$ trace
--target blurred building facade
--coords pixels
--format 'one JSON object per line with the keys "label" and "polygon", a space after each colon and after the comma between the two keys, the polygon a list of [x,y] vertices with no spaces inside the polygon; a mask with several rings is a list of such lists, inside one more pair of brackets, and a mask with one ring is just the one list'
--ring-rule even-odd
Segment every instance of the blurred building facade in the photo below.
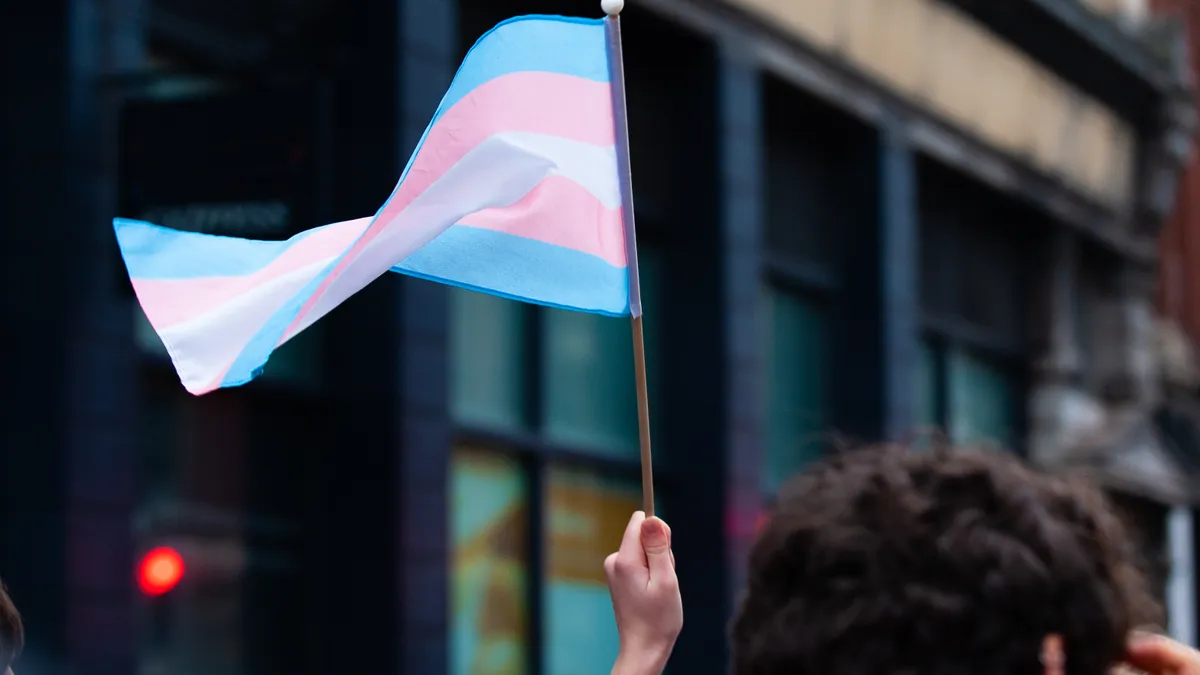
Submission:
{"label": "blurred building facade", "polygon": [[[256,675],[330,672],[579,675],[608,672],[616,638],[599,565],[639,502],[637,442],[628,325],[615,320],[536,308],[401,278],[378,282],[280,351],[256,383],[196,399],[183,392],[124,280],[107,221],[115,214],[221,234],[271,238],[375,211],[395,180],[470,42],[500,19],[527,12],[597,15],[592,0],[400,0],[368,3],[164,0],[56,0],[4,15],[1,208],[12,291],[4,294],[10,397],[0,429],[0,570],[30,618],[30,646],[22,673]],[[1189,417],[1168,415],[1152,320],[1158,237],[1191,136],[1192,100],[1172,32],[1148,41],[1137,11],[1116,22],[1071,0],[812,0],[807,2],[642,0],[625,15],[626,59],[660,510],[672,523],[689,618],[671,669],[705,672],[726,659],[723,636],[756,524],[786,477],[829,448],[829,430],[872,442],[939,426],[955,441],[1009,447],[1047,466],[1091,472],[1139,514],[1148,550],[1170,551],[1192,497],[1187,446],[1161,440],[1194,434]],[[163,544],[180,550],[188,568],[181,585],[159,600],[138,596],[132,578],[138,555]],[[1183,559],[1158,571],[1163,588],[1186,589]],[[1192,611],[1193,600],[1172,599],[1175,616]]]}
{"label": "blurred building facade", "polygon": [[[1156,419],[1166,445],[1180,462],[1196,473],[1195,457],[1200,453],[1200,440],[1194,432],[1196,420],[1200,418],[1200,378],[1197,371],[1197,348],[1200,338],[1200,307],[1198,303],[1197,238],[1200,233],[1200,181],[1200,169],[1192,137],[1192,151],[1176,192],[1173,210],[1160,235],[1156,306],[1157,362],[1161,382],[1160,401]],[[1174,58],[1192,73],[1193,97],[1185,103],[1194,110],[1200,110],[1200,94],[1195,87],[1195,75],[1200,72],[1200,51],[1196,48],[1200,37],[1200,5],[1182,0],[1153,0],[1151,24],[1160,45],[1187,45],[1174,53]],[[1169,591],[1182,597],[1195,592],[1194,565],[1190,575],[1185,574],[1185,551],[1196,551],[1196,531],[1193,517],[1195,504],[1200,500],[1200,489],[1194,481],[1186,491],[1190,499],[1177,500],[1167,524],[1179,533],[1177,544],[1168,553],[1168,559],[1173,565],[1172,578],[1176,586]],[[1185,615],[1177,620],[1177,631],[1195,639],[1196,624],[1194,613],[1190,624]]]}

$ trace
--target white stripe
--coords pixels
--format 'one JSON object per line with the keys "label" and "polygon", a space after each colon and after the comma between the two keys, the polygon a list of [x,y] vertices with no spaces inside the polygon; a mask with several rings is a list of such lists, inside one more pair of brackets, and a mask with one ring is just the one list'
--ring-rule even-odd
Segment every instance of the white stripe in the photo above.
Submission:
{"label": "white stripe", "polygon": [[607,207],[614,208],[621,204],[615,150],[612,146],[597,146],[554,136],[528,133],[502,133],[491,136],[475,147],[390,221],[327,288],[304,319],[288,334],[289,338],[313,323],[349,297],[468,215],[490,208],[506,207],[517,202],[549,176],[560,175],[579,184]]}
{"label": "white stripe", "polygon": [[520,132],[494,134],[489,140],[495,139],[552,161],[555,168],[546,176],[558,174],[580,185],[595,197],[607,208],[617,208],[621,202],[615,150],[614,146],[599,146],[551,135]]}
{"label": "white stripe", "polygon": [[261,327],[277,310],[338,257],[330,256],[256,286],[231,300],[201,315],[158,331],[171,356],[182,383],[188,391],[194,394],[203,393],[224,370],[229,367]]}

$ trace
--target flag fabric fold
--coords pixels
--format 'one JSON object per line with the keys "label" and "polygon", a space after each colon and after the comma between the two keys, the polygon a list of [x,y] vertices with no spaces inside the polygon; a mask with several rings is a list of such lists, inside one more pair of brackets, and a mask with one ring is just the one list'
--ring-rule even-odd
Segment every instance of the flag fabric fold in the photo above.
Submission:
{"label": "flag fabric fold", "polygon": [[310,229],[286,241],[261,241],[178,231],[139,221],[116,218],[113,226],[134,290],[150,323],[163,341],[185,388],[194,395],[246,383],[260,373],[271,352],[388,270],[513,299],[586,312],[622,316],[630,314],[628,274],[604,21],[531,15],[512,19],[493,28],[471,48],[391,195],[374,216]]}

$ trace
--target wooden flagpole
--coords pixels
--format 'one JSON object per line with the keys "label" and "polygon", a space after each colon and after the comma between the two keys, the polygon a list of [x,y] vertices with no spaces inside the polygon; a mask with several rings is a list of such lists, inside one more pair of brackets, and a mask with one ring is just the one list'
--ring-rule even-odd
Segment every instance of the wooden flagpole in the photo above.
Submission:
{"label": "wooden flagpole", "polygon": [[601,0],[602,10],[606,13],[605,25],[607,34],[609,71],[614,115],[616,155],[621,193],[622,220],[626,249],[637,402],[643,501],[643,509],[648,518],[654,515],[654,493],[648,394],[642,311],[640,293],[631,174],[620,21],[619,15],[624,6],[624,0]]}

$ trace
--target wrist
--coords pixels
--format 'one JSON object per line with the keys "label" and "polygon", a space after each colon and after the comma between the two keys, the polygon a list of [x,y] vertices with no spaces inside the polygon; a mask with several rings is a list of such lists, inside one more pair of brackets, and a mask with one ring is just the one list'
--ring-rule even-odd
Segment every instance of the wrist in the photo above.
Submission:
{"label": "wrist", "polygon": [[611,675],[661,675],[666,665],[671,649],[622,649],[612,670]]}

